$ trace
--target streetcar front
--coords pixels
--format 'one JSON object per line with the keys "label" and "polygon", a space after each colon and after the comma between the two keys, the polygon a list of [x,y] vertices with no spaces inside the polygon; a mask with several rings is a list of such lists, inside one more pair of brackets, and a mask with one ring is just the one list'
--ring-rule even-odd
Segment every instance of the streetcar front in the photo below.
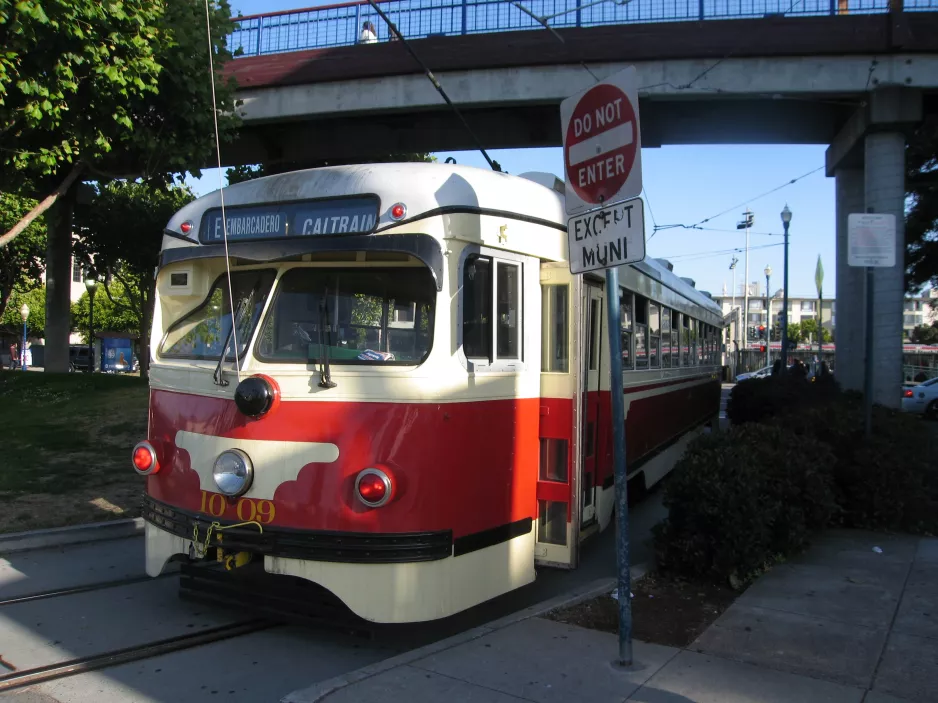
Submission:
{"label": "streetcar front", "polygon": [[518,402],[505,402],[504,386],[487,391],[469,383],[465,367],[453,351],[460,243],[446,239],[449,220],[439,215],[439,187],[419,187],[432,165],[320,169],[249,181],[199,199],[180,211],[168,225],[156,281],[150,372],[149,436],[134,449],[133,467],[147,478],[144,510],[148,574],[159,575],[169,560],[219,560],[230,569],[261,561],[266,572],[304,578],[331,591],[359,616],[381,622],[420,621],[446,616],[533,580],[531,518],[534,513],[533,477],[520,470],[514,446],[536,446],[537,404],[524,403],[534,423],[531,437],[520,438]]}

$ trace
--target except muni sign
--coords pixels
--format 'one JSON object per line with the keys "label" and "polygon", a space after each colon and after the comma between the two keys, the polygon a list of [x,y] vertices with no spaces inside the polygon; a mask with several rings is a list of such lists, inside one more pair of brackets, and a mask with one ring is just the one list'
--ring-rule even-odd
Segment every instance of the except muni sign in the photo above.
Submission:
{"label": "except muni sign", "polygon": [[566,206],[568,214],[578,214],[595,207],[612,204],[625,199],[638,196],[642,189],[640,141],[640,128],[634,66],[630,67],[602,82],[564,101],[561,105],[566,187]]}
{"label": "except muni sign", "polygon": [[645,256],[643,202],[639,197],[617,205],[589,212],[570,219],[568,223],[568,255],[571,273],[575,274],[642,261]]}

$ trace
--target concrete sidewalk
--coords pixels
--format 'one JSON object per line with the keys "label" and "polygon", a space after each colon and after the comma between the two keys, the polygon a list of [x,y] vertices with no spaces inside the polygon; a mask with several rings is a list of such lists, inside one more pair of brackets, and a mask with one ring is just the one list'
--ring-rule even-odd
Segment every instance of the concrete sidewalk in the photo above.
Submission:
{"label": "concrete sidewalk", "polygon": [[826,532],[807,553],[765,574],[689,647],[684,650],[636,642],[634,669],[624,672],[611,664],[618,648],[613,635],[542,619],[537,610],[495,623],[291,694],[282,700],[288,703],[444,702],[449,703],[569,702],[714,703],[932,703],[938,699],[938,540],[851,531]]}

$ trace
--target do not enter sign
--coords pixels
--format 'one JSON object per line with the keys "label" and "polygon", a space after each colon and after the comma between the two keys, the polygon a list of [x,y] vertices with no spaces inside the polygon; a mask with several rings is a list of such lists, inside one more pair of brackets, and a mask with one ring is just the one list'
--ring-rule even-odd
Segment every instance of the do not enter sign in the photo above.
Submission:
{"label": "do not enter sign", "polygon": [[641,168],[640,131],[635,83],[635,68],[630,68],[564,101],[561,106],[566,184],[566,206],[568,214],[575,214],[600,206],[613,204],[639,195],[642,189]]}

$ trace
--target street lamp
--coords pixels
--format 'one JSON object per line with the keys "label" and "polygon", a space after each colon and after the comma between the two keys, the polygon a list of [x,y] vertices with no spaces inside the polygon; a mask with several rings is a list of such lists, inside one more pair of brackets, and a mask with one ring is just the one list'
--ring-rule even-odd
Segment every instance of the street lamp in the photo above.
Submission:
{"label": "street lamp", "polygon": [[789,226],[793,215],[786,202],[786,204],[780,214],[784,230],[784,261],[783,284],[783,305],[781,331],[782,337],[781,341],[782,367],[783,373],[787,366],[788,355],[787,317],[788,307],[788,273],[789,251]]}
{"label": "street lamp", "polygon": [[93,271],[88,271],[84,283],[89,295],[89,335],[88,339],[89,355],[88,370],[94,372],[94,362],[93,339],[94,334],[93,319],[94,298],[98,282],[96,276]]}
{"label": "street lamp", "polygon": [[27,335],[27,321],[30,311],[29,307],[25,302],[20,309],[21,317],[23,321],[23,339],[21,349],[20,369],[24,371],[27,370],[26,361]]}
{"label": "street lamp", "polygon": [[772,271],[771,267],[767,265],[764,270],[764,273],[766,277],[766,313],[767,317],[766,328],[766,366],[770,366],[770,354],[771,332],[771,308],[770,285],[770,278]]}

